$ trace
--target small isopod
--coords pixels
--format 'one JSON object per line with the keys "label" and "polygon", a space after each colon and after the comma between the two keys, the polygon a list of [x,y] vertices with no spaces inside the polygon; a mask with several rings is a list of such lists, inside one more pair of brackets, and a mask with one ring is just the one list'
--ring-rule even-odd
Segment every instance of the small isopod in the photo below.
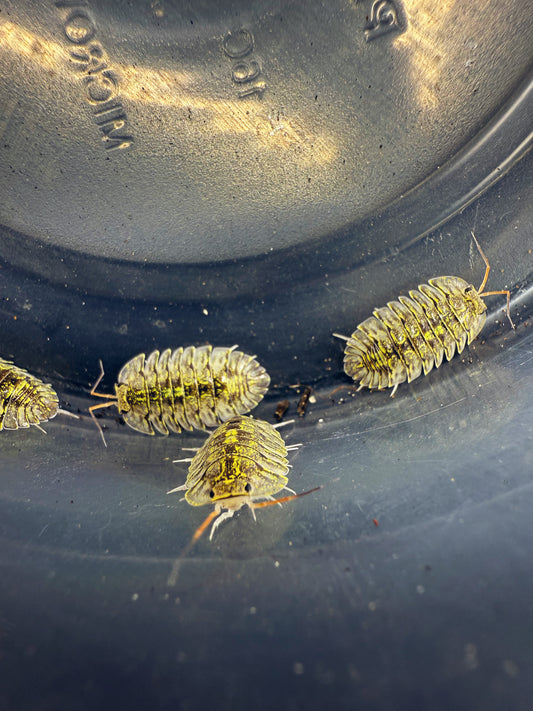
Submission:
{"label": "small isopod", "polygon": [[97,393],[96,390],[104,374],[102,363],[100,376],[91,390],[91,395],[108,399],[106,403],[94,405],[88,409],[105,443],[104,435],[94,415],[96,409],[116,405],[127,425],[140,432],[151,435],[157,432],[167,435],[171,432],[215,427],[236,415],[248,412],[260,402],[269,387],[270,377],[254,357],[236,350],[237,346],[226,348],[208,346],[196,347],[191,346],[174,350],[168,349],[160,353],[156,350],[147,357],[143,354],[139,354],[124,365],[119,374],[115,386],[115,395]]}
{"label": "small isopod", "polygon": [[344,358],[344,370],[361,388],[378,389],[393,388],[391,398],[395,393],[399,384],[418,378],[422,373],[426,374],[434,367],[439,368],[445,356],[449,360],[454,356],[456,347],[459,354],[481,332],[486,319],[486,305],[483,300],[486,296],[504,293],[507,297],[506,313],[512,327],[515,328],[510,315],[510,292],[506,290],[485,292],[484,288],[488,280],[490,265],[473,233],[471,234],[486,265],[485,274],[479,290],[459,277],[451,276],[437,277],[409,292],[409,297],[403,296],[374,311],[372,316],[360,323],[350,337],[337,334],[332,335],[347,341]]}
{"label": "small isopod", "polygon": [[[297,495],[287,486],[289,465],[287,454],[301,446],[297,444],[287,446],[275,427],[264,421],[237,415],[216,429],[191,459],[175,460],[190,462],[186,483],[168,492],[185,491],[184,499],[192,506],[214,504],[215,508],[196,531],[184,555],[215,518],[210,534],[210,541],[218,526],[244,506],[249,506],[255,519],[255,509],[285,502],[305,495],[321,487]],[[285,488],[293,495],[276,499],[272,496]]]}
{"label": "small isopod", "polygon": [[60,412],[66,412],[59,409],[58,404],[58,396],[51,386],[8,361],[0,358],[0,429],[15,430],[19,428],[27,428],[32,425],[45,432],[39,424],[53,418]]}

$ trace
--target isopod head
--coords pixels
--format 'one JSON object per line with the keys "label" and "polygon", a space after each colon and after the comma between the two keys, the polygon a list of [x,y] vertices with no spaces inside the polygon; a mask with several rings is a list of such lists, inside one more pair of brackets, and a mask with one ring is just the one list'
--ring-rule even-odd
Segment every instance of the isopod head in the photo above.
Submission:
{"label": "isopod head", "polygon": [[240,505],[257,498],[268,498],[286,487],[288,480],[287,473],[289,468],[286,446],[279,432],[269,423],[249,417],[239,416],[231,419],[213,432],[191,461],[187,478],[185,499],[191,506],[201,506],[207,504],[222,504],[225,508],[235,503]]}
{"label": "isopod head", "polygon": [[434,278],[429,280],[429,284],[438,289],[446,295],[452,310],[467,333],[468,337],[468,345],[472,342],[482,330],[486,320],[487,305],[480,296],[478,290],[471,284],[459,277],[453,276],[445,276]]}
{"label": "isopod head", "polygon": [[[286,486],[289,466],[287,458],[288,449],[296,449],[299,445],[292,445],[288,448],[274,426],[266,422],[243,416],[235,416],[214,431],[192,459],[180,460],[190,462],[186,483],[171,490],[168,494],[185,490],[185,499],[192,507],[213,503],[215,508],[198,528],[178,560],[184,558],[212,521],[210,540],[221,522],[230,518],[243,506],[249,506],[255,518],[255,509],[282,503],[307,495],[322,487],[316,487],[298,495]],[[285,488],[293,494],[275,500],[273,495]]]}

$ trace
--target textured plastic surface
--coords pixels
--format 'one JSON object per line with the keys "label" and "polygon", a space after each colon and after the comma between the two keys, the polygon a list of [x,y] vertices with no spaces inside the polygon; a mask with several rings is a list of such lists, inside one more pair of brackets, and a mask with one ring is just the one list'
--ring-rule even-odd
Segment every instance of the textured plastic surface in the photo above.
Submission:
{"label": "textured plastic surface", "polygon": [[[530,66],[533,19],[528,0],[488,3],[482,8],[449,0],[436,9],[431,1],[305,3],[250,2],[192,4],[131,2],[110,4],[104,0],[38,3],[19,0],[4,4],[0,38],[3,47],[0,93],[5,96],[2,183],[11,187],[3,202],[3,224],[22,234],[78,252],[137,263],[194,264],[257,256],[318,240],[382,211],[440,168],[485,127],[522,82]],[[510,155],[525,137],[515,126],[503,151]]]}
{"label": "textured plastic surface", "polygon": [[[530,642],[532,462],[532,327],[522,324],[515,334],[506,329],[413,386],[402,388],[393,401],[386,393],[361,395],[341,405],[311,404],[305,419],[284,430],[288,442],[304,442],[292,461],[290,485],[298,491],[324,483],[322,490],[284,506],[257,511],[257,524],[246,509],[221,526],[211,543],[204,538],[178,567],[177,558],[206,513],[165,492],[185,481],[186,465],[172,465],[182,446],[199,446],[200,436],[149,439],[111,422],[105,451],[91,423],[54,420],[45,434],[17,432],[1,440],[2,473],[0,507],[2,538],[2,695],[4,708],[52,709],[59,701],[70,708],[204,708],[215,700],[218,708],[322,708],[333,701],[337,708],[409,709],[417,705],[442,710],[467,703],[487,709],[527,708],[533,659]],[[275,402],[261,406],[257,414],[271,419]]]}
{"label": "textured plastic surface", "polygon": [[[21,709],[235,709],[370,709],[529,708],[531,685],[532,420],[533,188],[531,59],[532,15],[526,2],[485,4],[407,2],[283,3],[115,3],[76,1],[6,3],[0,14],[0,291],[1,355],[54,385],[64,407],[82,415],[80,422],[58,416],[44,429],[0,433],[0,709]],[[196,509],[165,492],[185,482],[186,466],[171,463],[204,440],[201,432],[166,438],[144,436],[126,427],[112,408],[102,413],[107,450],[87,414],[88,392],[104,361],[103,392],[111,392],[119,367],[139,352],[207,343],[255,352],[272,377],[272,390],[253,414],[273,422],[277,400],[288,397],[295,424],[282,430],[287,443],[303,442],[291,459],[289,486],[300,492],[322,484],[322,490],[286,505],[257,511],[257,524],[245,509],[220,526],[212,543],[203,538],[178,566],[177,558],[210,508]],[[352,394],[342,372],[342,345],[331,333],[348,333],[375,308],[435,276],[453,274],[479,285],[485,268],[469,236],[473,229],[492,265],[488,289],[512,289],[513,332],[503,312],[505,296],[488,297],[489,319],[479,338],[459,357],[396,392]],[[296,415],[295,383],[313,385],[316,397],[303,420]]]}

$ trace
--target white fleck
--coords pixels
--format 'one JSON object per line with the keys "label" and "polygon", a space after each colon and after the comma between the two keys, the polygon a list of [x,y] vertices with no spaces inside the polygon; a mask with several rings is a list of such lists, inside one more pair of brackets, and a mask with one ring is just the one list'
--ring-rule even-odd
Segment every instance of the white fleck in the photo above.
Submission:
{"label": "white fleck", "polygon": [[293,667],[293,673],[296,675],[302,675],[304,672],[304,665],[300,662],[294,662]]}
{"label": "white fleck", "polygon": [[422,585],[417,585],[416,589],[417,593],[421,595],[425,593],[425,587]]}
{"label": "white fleck", "polygon": [[139,594],[137,593],[133,593],[131,599],[134,603],[135,602],[139,599]]}
{"label": "white fleck", "polygon": [[277,569],[278,567],[279,569],[280,565],[279,561],[275,561],[274,565]]}
{"label": "white fleck", "polygon": [[255,615],[257,611],[257,608],[255,606],[251,606],[249,610],[249,614],[251,615]]}
{"label": "white fleck", "polygon": [[203,308],[202,311],[202,313],[206,316],[208,316],[208,312],[207,308]]}
{"label": "white fleck", "polygon": [[466,643],[464,650],[464,664],[466,668],[470,670],[474,670],[478,668],[479,664],[478,655],[478,651],[476,645],[472,643]]}
{"label": "white fleck", "polygon": [[509,659],[504,659],[502,662],[502,666],[504,671],[508,676],[512,678],[516,678],[519,674],[519,668],[517,664],[513,660]]}

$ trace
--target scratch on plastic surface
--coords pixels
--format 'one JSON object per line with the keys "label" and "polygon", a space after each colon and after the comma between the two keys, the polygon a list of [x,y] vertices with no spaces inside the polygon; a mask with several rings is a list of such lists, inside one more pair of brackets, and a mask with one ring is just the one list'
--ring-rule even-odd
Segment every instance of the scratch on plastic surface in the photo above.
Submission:
{"label": "scratch on plastic surface", "polygon": [[530,356],[520,363],[519,362],[519,367],[521,367],[533,359],[533,352],[531,351],[527,351],[527,352],[529,355]]}
{"label": "scratch on plastic surface", "polygon": [[409,418],[379,426],[373,427],[345,435],[341,435],[327,438],[323,441],[334,440],[344,437],[351,437],[393,427],[414,421],[421,418],[431,415],[458,404],[467,399],[466,396],[424,413],[419,414]]}
{"label": "scratch on plastic surface", "polygon": [[436,464],[438,465],[443,463],[441,462],[447,461],[443,458],[424,458],[410,457],[406,460],[411,463],[424,464]]}
{"label": "scratch on plastic surface", "polygon": [[137,516],[147,509],[151,510],[155,508],[163,508],[169,506],[166,503],[162,504],[156,504],[150,503],[148,504],[142,504],[136,505],[135,509],[128,512],[128,516]]}
{"label": "scratch on plastic surface", "polygon": [[110,527],[112,521],[112,517],[111,513],[108,513],[108,519],[106,523],[98,530],[98,540],[100,544],[102,544],[103,538],[103,532]]}

